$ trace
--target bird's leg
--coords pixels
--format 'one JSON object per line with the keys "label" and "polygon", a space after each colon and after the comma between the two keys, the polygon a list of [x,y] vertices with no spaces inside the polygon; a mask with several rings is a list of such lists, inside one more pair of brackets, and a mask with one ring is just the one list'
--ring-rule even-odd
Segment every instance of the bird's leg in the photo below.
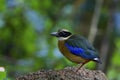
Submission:
{"label": "bird's leg", "polygon": [[88,62],[90,62],[88,60],[86,61],[80,65],[80,66],[76,71],[77,73],[79,69]]}
{"label": "bird's leg", "polygon": [[75,71],[78,72],[78,70],[86,63],[82,63],[78,69]]}

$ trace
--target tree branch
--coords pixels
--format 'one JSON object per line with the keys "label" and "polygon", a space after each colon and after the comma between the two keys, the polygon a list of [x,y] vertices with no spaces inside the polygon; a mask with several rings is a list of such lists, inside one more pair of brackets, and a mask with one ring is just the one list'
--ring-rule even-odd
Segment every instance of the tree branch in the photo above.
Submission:
{"label": "tree branch", "polygon": [[91,43],[93,43],[97,32],[97,26],[99,21],[100,15],[101,10],[102,6],[104,0],[96,0],[95,10],[94,11],[92,20],[91,25],[91,26],[88,38],[89,39]]}

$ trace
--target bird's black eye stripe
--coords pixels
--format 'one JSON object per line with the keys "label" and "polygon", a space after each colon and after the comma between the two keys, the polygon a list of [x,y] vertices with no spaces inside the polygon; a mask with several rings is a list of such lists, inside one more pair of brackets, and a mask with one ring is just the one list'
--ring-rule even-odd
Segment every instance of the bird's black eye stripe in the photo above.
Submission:
{"label": "bird's black eye stripe", "polygon": [[63,31],[59,33],[59,36],[63,37],[67,37],[71,35],[71,33],[69,32]]}

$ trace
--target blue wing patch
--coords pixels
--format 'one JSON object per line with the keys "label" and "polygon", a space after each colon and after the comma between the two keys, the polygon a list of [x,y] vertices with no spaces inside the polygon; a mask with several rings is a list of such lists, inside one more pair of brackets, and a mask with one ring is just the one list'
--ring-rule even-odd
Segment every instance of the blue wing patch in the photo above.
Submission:
{"label": "blue wing patch", "polygon": [[68,45],[70,44],[65,43],[65,45],[70,52],[75,55],[79,56],[83,58],[90,59],[94,59],[92,58],[98,57],[95,53],[94,51],[88,50],[83,49],[78,47],[72,46]]}

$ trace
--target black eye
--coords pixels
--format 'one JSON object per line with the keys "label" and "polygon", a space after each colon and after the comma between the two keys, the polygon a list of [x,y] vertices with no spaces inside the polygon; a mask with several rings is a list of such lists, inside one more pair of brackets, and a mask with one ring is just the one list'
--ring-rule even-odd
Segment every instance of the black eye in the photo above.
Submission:
{"label": "black eye", "polygon": [[59,33],[59,36],[62,37],[67,37],[71,35],[71,33],[69,32],[63,31]]}

